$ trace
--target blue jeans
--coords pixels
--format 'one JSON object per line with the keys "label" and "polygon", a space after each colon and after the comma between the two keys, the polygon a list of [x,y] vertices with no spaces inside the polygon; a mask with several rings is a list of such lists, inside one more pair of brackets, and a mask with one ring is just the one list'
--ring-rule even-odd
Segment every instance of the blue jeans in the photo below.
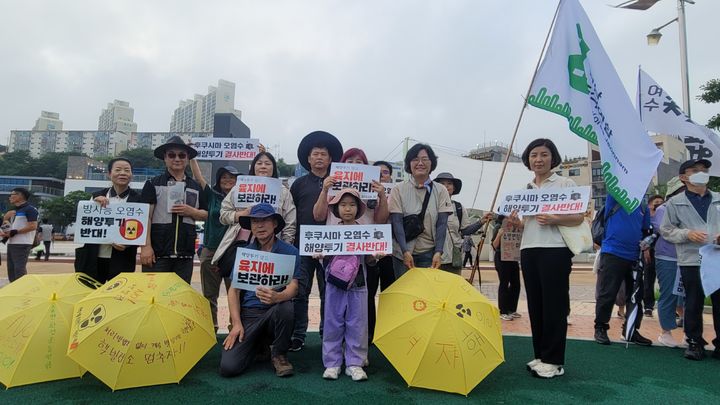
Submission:
{"label": "blue jeans", "polygon": [[[432,260],[434,253],[433,249],[429,251],[412,255],[415,267],[424,268],[430,268],[432,265]],[[404,264],[403,260],[397,258],[393,256],[393,266],[396,280],[409,270]]]}
{"label": "blue jeans", "polygon": [[655,268],[659,286],[659,298],[657,304],[658,315],[661,327],[664,331],[670,331],[677,328],[676,319],[676,308],[678,305],[678,296],[673,294],[673,289],[677,271],[677,262],[656,258]]}

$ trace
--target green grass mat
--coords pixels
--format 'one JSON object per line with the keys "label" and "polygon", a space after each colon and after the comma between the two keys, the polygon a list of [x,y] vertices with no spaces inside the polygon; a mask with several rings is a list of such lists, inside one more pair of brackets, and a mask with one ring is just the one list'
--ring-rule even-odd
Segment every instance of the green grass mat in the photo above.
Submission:
{"label": "green grass mat", "polygon": [[602,346],[590,341],[568,341],[566,375],[550,380],[534,379],[525,369],[525,362],[532,358],[531,340],[524,337],[504,337],[506,362],[497,368],[466,397],[459,395],[407,387],[403,380],[375,347],[370,350],[369,381],[357,383],[343,375],[336,381],[323,381],[320,340],[317,334],[311,334],[304,349],[289,356],[296,370],[296,376],[283,379],[275,377],[270,363],[257,363],[242,376],[230,379],[221,378],[217,372],[220,354],[219,345],[210,351],[179,384],[130,389],[113,392],[88,372],[84,378],[22,386],[0,392],[0,404],[41,404],[50,403],[143,405],[196,403],[209,404],[232,404],[237,403],[280,404],[337,403],[342,400],[348,404],[421,403],[443,404],[458,403],[590,403],[717,403],[720,399],[720,360],[709,358],[701,362],[684,360],[681,350],[658,347],[640,347],[631,345],[627,350],[624,345]]}

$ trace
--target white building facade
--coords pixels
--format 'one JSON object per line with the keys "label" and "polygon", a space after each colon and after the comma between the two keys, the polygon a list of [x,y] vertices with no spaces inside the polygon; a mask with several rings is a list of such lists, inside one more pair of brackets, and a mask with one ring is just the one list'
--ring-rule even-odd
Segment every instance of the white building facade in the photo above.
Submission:
{"label": "white building facade", "polygon": [[45,111],[41,111],[41,116],[37,119],[33,130],[62,130],[63,123],[60,119],[59,113]]}
{"label": "white building facade", "polygon": [[98,123],[98,131],[104,131],[121,132],[127,134],[137,132],[137,125],[134,121],[134,109],[130,107],[129,103],[121,100],[114,100],[113,102],[107,104],[107,108],[102,110]]}
{"label": "white building facade", "polygon": [[242,113],[234,108],[235,88],[235,83],[220,79],[217,86],[209,86],[207,95],[195,95],[193,99],[183,100],[179,102],[179,106],[173,113],[170,125],[170,132],[213,132],[214,126],[214,115],[217,113],[234,113],[239,119]]}

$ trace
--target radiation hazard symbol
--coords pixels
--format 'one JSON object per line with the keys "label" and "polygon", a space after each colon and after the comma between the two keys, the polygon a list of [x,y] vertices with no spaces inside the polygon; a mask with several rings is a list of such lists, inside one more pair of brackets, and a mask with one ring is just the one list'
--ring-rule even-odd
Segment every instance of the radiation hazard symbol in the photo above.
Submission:
{"label": "radiation hazard symbol", "polygon": [[144,227],[140,221],[133,219],[124,219],[120,225],[120,233],[123,238],[127,240],[135,240],[141,237],[144,231]]}

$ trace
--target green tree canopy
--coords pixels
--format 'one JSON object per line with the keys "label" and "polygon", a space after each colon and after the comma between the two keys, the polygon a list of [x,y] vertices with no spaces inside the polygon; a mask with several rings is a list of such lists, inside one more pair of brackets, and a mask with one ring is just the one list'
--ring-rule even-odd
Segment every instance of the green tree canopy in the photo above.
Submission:
{"label": "green tree canopy", "polygon": [[153,156],[153,149],[143,148],[139,148],[135,149],[122,151],[117,157],[123,157],[131,161],[133,167],[142,168],[164,168],[164,161]]}
{"label": "green tree canopy", "polygon": [[[699,87],[704,92],[697,97],[697,98],[702,101],[709,104],[716,103],[720,101],[720,79],[712,79],[705,84]],[[716,130],[720,130],[720,114],[717,114],[710,118],[706,126]]]}
{"label": "green tree canopy", "polygon": [[294,164],[287,164],[282,157],[277,162],[278,174],[279,176],[284,177],[289,177],[293,175],[294,174],[295,166]]}
{"label": "green tree canopy", "polygon": [[75,221],[78,201],[84,200],[88,200],[91,198],[91,194],[83,191],[74,191],[63,197],[58,197],[44,201],[40,205],[40,207],[43,211],[44,217],[48,219],[51,223],[65,226]]}

